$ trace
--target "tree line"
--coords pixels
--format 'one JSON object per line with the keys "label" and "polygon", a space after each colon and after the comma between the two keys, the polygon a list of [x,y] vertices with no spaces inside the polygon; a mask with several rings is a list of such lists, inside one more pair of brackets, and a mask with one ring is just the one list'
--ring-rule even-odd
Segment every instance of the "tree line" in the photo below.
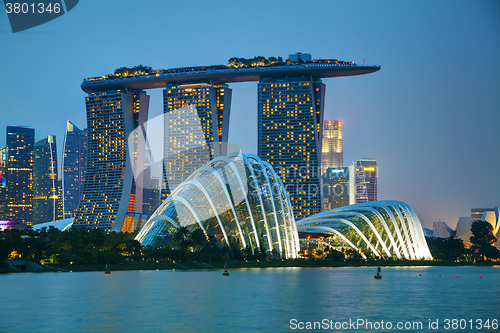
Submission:
{"label": "tree line", "polygon": [[[281,259],[281,254],[275,249],[269,253],[265,249],[262,234],[260,238],[260,247],[251,248],[247,247],[243,248],[237,240],[229,237],[229,246],[221,246],[214,235],[205,236],[204,232],[199,228],[190,231],[185,227],[178,228],[166,246],[162,246],[162,242],[159,238],[155,246],[143,246],[134,239],[135,234],[116,232],[107,233],[101,229],[87,229],[75,227],[63,232],[53,227],[35,230],[30,227],[24,230],[11,229],[0,232],[0,262],[7,259],[25,259],[30,261],[60,264],[121,264],[127,260],[138,262],[223,262],[233,260],[265,260],[269,258]],[[496,240],[490,223],[483,221],[474,221],[471,227],[472,236],[470,240],[473,246],[466,248],[462,240],[455,238],[427,238],[427,242],[434,259],[453,262],[459,261],[494,260],[500,259],[500,251],[492,245]],[[309,259],[325,259],[338,261],[351,260],[362,260],[361,255],[352,249],[341,249],[343,250],[311,248],[300,252],[302,257]]]}
{"label": "tree line", "polygon": [[228,60],[229,66],[238,68],[242,67],[244,68],[258,66],[262,66],[283,65],[292,62],[288,59],[285,63],[281,56],[277,57],[272,57],[266,58],[262,56],[257,56],[248,59],[244,58],[233,57]]}
{"label": "tree line", "polygon": [[494,234],[492,225],[486,221],[473,221],[471,225],[471,234],[470,241],[471,245],[468,249],[462,240],[451,236],[447,238],[433,238],[427,237],[426,240],[434,259],[454,262],[463,261],[475,261],[496,260],[500,259],[500,251],[493,245],[497,239]]}

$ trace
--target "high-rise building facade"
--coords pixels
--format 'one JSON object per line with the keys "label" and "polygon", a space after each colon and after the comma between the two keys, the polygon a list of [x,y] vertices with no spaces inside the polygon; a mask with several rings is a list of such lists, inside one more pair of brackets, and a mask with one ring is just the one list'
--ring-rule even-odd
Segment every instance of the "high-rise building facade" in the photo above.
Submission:
{"label": "high-rise building facade", "polygon": [[362,159],[356,161],[356,203],[369,202],[373,201],[377,201],[377,182],[378,174],[377,161],[372,159]]}
{"label": "high-rise building facade", "polygon": [[135,127],[142,129],[143,124],[147,121],[149,102],[149,96],[142,91],[111,90],[91,93],[86,97],[88,136],[88,148],[86,169],[82,195],[75,217],[74,225],[90,228],[99,228],[109,231],[122,231],[127,213],[135,212],[142,213],[142,190],[136,186],[135,172],[139,164],[144,163],[145,151],[145,146],[138,136],[143,133],[134,132]]}
{"label": "high-rise building facade", "polygon": [[67,121],[62,159],[62,186],[63,200],[62,202],[64,214],[64,218],[68,218],[73,217],[79,204],[82,193],[84,180],[87,156],[87,129],[81,130],[69,120]]}
{"label": "high-rise building facade", "polygon": [[8,153],[7,158],[7,168],[8,172],[7,179],[7,219],[18,222],[21,226],[28,226],[32,225],[33,219],[33,164],[34,142],[35,130],[31,128],[17,126],[7,126],[7,136],[6,140]]}
{"label": "high-rise building facade", "polygon": [[[233,58],[229,65],[199,66],[158,70],[140,65],[129,68],[123,67],[111,74],[84,79],[81,88],[88,94],[87,103],[89,146],[87,169],[82,197],[75,219],[75,224],[117,230],[125,215],[136,217],[144,203],[145,193],[135,186],[141,187],[148,182],[141,168],[143,153],[130,153],[133,177],[129,186],[124,139],[109,136],[119,134],[109,132],[125,132],[130,147],[142,146],[159,140],[145,140],[146,129],[143,121],[139,119],[140,131],[130,137],[129,133],[134,129],[134,115],[137,105],[144,106],[143,102],[133,104],[125,95],[144,94],[137,89],[164,88],[163,141],[163,152],[161,190],[161,201],[165,199],[171,191],[195,170],[215,157],[226,154],[230,111],[231,91],[225,83],[259,81],[259,155],[281,172],[280,176],[284,180],[298,219],[320,211],[322,203],[321,196],[321,145],[325,87],[320,78],[368,74],[380,70],[380,66],[366,66],[335,59],[313,59],[309,53],[295,53],[285,62],[279,57],[245,59]],[[137,223],[128,221],[126,231]],[[101,192],[111,188],[114,193]],[[87,181],[89,172],[93,180]],[[148,115],[141,111],[138,115]]]}
{"label": "high-rise building facade", "polygon": [[48,137],[36,142],[34,146],[33,200],[33,224],[37,224],[57,220],[58,216],[58,204],[60,199],[58,195],[58,173],[57,156],[56,137],[50,134]]}
{"label": "high-rise building facade", "polygon": [[341,130],[341,120],[324,120],[323,125],[322,155],[321,162],[321,174],[323,175],[328,168],[343,168],[343,142]]}
{"label": "high-rise building facade", "polygon": [[8,151],[6,146],[0,149],[0,221],[7,220],[7,155]]}
{"label": "high-rise building facade", "polygon": [[349,177],[349,167],[344,167],[342,168],[329,168],[323,173],[322,177],[323,201],[324,201],[323,210],[328,210],[337,208],[349,205],[350,194]]}
{"label": "high-rise building facade", "polygon": [[320,79],[313,79],[309,77],[299,77],[295,78],[273,78],[261,79],[258,85],[258,154],[261,159],[270,163],[281,177],[293,207],[295,218],[298,220],[321,211],[322,205],[320,180],[322,127],[324,106],[325,86]]}
{"label": "high-rise building facade", "polygon": [[219,85],[208,83],[193,83],[191,84],[169,84],[164,91],[164,171],[161,198],[163,202],[174,188],[188,177],[198,168],[203,166],[215,157],[226,154],[226,144],[228,140],[230,109],[232,90],[225,85]]}

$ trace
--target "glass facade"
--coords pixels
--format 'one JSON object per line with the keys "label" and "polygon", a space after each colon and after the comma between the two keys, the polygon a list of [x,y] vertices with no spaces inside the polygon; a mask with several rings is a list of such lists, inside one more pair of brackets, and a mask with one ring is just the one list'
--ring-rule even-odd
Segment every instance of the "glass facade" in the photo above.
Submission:
{"label": "glass facade", "polygon": [[0,148],[0,221],[7,220],[7,156],[8,152],[7,147],[2,147],[4,148]]}
{"label": "glass facade", "polygon": [[322,183],[324,206],[323,210],[328,210],[340,207],[349,205],[350,198],[349,194],[349,167],[342,168],[328,168],[322,176]]}
{"label": "glass facade", "polygon": [[433,259],[428,248],[420,221],[412,208],[403,202],[386,200],[388,201],[381,201],[356,204],[327,211],[308,217],[297,222],[297,229],[301,234],[314,233],[320,233],[325,235],[330,246],[334,248],[342,248],[349,247],[359,252],[363,258],[371,256],[382,258],[402,258],[410,260],[423,259]]}
{"label": "glass facade", "polygon": [[63,195],[63,204],[64,218],[68,218],[73,217],[79,204],[82,193],[86,166],[87,154],[87,129],[81,130],[78,127],[68,120],[65,133],[64,148],[62,162],[62,169],[63,175],[62,179]]}
{"label": "glass facade", "polygon": [[8,152],[7,159],[7,219],[15,222],[22,226],[27,226],[32,225],[33,219],[33,165],[34,143],[35,130],[30,128],[23,127],[7,126],[7,137],[6,139]]}
{"label": "glass facade", "polygon": [[300,77],[296,78],[275,78],[261,79],[258,85],[258,156],[272,165],[283,182],[293,207],[295,218],[301,219],[313,214],[320,212],[322,207],[320,179],[322,126],[324,105],[325,87],[321,80],[308,77]]}
{"label": "glass facade", "polygon": [[356,161],[356,203],[369,202],[373,201],[377,201],[377,182],[378,174],[377,161],[370,159],[364,159]]}
{"label": "glass facade", "polygon": [[219,245],[247,247],[254,248],[264,246],[269,254],[275,249],[280,255],[292,258],[297,257],[299,247],[292,207],[280,178],[269,163],[262,161],[258,156],[250,154],[233,153],[226,156],[221,156],[214,159],[205,166],[198,169],[174,189],[170,195],[151,217],[136,238],[144,246],[150,245],[155,246],[159,242],[165,244],[171,239],[177,228],[184,226],[191,231],[200,227],[206,235],[213,234]]}
{"label": "glass facade", "polygon": [[33,224],[37,224],[56,220],[60,218],[61,212],[59,208],[61,199],[59,196],[59,189],[56,140],[55,136],[49,135],[48,137],[36,142],[34,146],[34,177],[33,202],[34,206],[33,213]]}
{"label": "glass facade", "polygon": [[321,176],[325,173],[328,168],[343,168],[343,142],[341,130],[341,121],[337,120],[325,120],[323,123],[322,155],[321,162]]}

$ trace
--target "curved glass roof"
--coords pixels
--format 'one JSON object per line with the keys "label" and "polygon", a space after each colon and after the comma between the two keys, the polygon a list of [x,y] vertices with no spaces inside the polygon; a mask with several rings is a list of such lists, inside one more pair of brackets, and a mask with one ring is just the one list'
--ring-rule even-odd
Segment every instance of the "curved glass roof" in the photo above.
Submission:
{"label": "curved glass roof", "polygon": [[362,203],[342,207],[316,214],[297,221],[297,228],[299,232],[329,234],[341,244],[346,244],[360,253],[362,257],[366,259],[366,254],[371,253],[375,256],[385,258],[396,257],[400,259],[404,258],[409,260],[426,259],[433,259],[426,242],[421,224],[417,216],[410,206],[403,202],[387,200]]}
{"label": "curved glass roof", "polygon": [[170,195],[145,224],[136,238],[143,246],[156,245],[158,241],[168,241],[176,229],[182,226],[191,231],[200,227],[206,236],[214,235],[220,245],[231,247],[231,244],[238,244],[242,247],[254,248],[264,246],[268,254],[275,249],[279,254],[291,258],[297,257],[299,249],[298,235],[291,205],[281,180],[270,164],[261,160],[257,155],[235,153],[225,156],[216,158],[203,167],[198,169],[188,178],[173,190]]}

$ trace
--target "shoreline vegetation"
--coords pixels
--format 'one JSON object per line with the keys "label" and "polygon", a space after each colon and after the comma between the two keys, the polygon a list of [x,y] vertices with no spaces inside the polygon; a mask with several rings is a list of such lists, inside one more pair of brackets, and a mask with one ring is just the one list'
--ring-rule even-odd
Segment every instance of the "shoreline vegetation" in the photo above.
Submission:
{"label": "shoreline vegetation", "polygon": [[[158,238],[155,245],[142,246],[135,238],[134,234],[112,232],[108,233],[100,229],[71,228],[67,231],[60,231],[52,227],[35,230],[30,227],[23,230],[9,229],[0,232],[0,274],[16,271],[33,270],[56,272],[79,271],[106,271],[106,265],[110,265],[112,271],[135,270],[222,270],[225,263],[229,269],[242,268],[303,267],[348,267],[379,266],[491,266],[500,264],[500,251],[491,244],[497,239],[492,235],[491,224],[483,221],[477,221],[472,225],[473,236],[471,249],[465,248],[462,240],[451,237],[444,239],[426,238],[434,260],[409,260],[393,258],[376,258],[372,253],[362,250],[367,259],[363,259],[360,253],[350,248],[338,246],[316,244],[308,239],[301,247],[298,259],[286,259],[275,249],[269,251],[262,245],[265,244],[262,234],[259,240],[260,247],[242,247],[236,238],[229,237],[229,243],[225,245],[212,234],[206,236],[200,228],[190,230],[185,227],[179,227],[169,239]],[[35,263],[28,266],[25,262]],[[8,262],[3,260],[18,260]]]}
{"label": "shoreline vegetation", "polygon": [[[212,262],[208,263],[198,262],[184,262],[180,263],[168,262],[128,262],[121,264],[110,265],[110,271],[151,270],[178,270],[182,271],[205,270],[222,270],[225,264],[229,269],[254,268],[320,268],[343,267],[413,267],[446,266],[497,266],[499,263],[484,261],[486,262],[453,262],[430,260],[418,260],[414,261],[406,260],[384,260],[350,261],[339,261],[319,259],[271,259],[262,261],[240,261],[234,260],[227,262]],[[106,265],[102,264],[47,264],[42,266],[44,272],[71,272],[106,271]],[[3,263],[0,266],[0,273],[15,273]]]}

